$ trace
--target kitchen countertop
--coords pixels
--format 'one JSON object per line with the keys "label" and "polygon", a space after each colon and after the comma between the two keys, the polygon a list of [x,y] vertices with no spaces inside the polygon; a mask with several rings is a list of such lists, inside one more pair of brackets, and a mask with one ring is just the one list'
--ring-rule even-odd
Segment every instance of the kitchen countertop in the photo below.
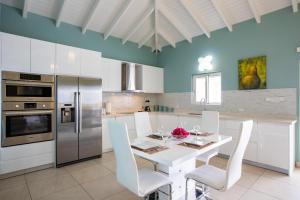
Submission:
{"label": "kitchen countertop", "polygon": [[[297,122],[297,117],[295,116],[288,116],[280,115],[276,116],[270,115],[254,115],[243,113],[225,113],[220,112],[220,119],[225,119],[231,120],[229,119],[236,120],[244,120],[251,119],[259,121],[267,122],[286,123],[293,124]],[[150,112],[149,114],[153,115],[160,114],[166,115],[181,116],[197,117],[201,117],[201,114],[199,114],[188,112]],[[133,115],[134,112],[128,112],[124,113],[116,113],[107,115],[103,115],[103,118],[108,118],[125,116],[129,116]]]}

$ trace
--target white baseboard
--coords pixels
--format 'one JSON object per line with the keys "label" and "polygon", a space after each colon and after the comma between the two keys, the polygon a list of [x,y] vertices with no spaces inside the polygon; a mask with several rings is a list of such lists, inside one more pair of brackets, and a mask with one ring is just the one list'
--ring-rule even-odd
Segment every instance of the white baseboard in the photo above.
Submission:
{"label": "white baseboard", "polygon": [[300,162],[296,162],[296,168],[300,168]]}

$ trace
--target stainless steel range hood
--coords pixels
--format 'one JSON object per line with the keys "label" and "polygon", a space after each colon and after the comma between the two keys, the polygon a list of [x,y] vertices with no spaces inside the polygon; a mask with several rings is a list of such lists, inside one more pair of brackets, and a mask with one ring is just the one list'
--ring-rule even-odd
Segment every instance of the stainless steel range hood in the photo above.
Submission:
{"label": "stainless steel range hood", "polygon": [[122,92],[135,92],[139,93],[143,92],[142,89],[142,83],[141,66],[137,64],[133,63],[127,63],[123,62],[122,65],[122,84],[121,89],[122,87]]}

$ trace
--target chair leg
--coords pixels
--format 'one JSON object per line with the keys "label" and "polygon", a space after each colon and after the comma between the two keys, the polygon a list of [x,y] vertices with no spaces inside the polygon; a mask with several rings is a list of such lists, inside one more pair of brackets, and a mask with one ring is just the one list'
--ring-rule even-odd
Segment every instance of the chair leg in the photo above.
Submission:
{"label": "chair leg", "polygon": [[169,200],[172,200],[172,184],[170,184],[169,187]]}
{"label": "chair leg", "polygon": [[185,195],[185,200],[188,200],[188,183],[189,179],[187,177],[186,182]]}

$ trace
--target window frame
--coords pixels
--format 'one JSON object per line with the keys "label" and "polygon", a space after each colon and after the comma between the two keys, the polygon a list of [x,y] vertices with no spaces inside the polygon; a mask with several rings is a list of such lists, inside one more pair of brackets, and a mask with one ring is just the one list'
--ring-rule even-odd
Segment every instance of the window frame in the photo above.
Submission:
{"label": "window frame", "polygon": [[[205,87],[206,87],[205,98],[205,105],[221,105],[222,103],[222,73],[220,72],[209,72],[211,73],[193,74],[192,77],[192,91],[191,100],[192,104],[199,105],[203,105],[203,102],[197,102],[196,99],[196,79],[199,78],[205,78],[206,82]],[[220,76],[221,82],[221,99],[220,103],[209,103],[209,77],[212,76]]]}

